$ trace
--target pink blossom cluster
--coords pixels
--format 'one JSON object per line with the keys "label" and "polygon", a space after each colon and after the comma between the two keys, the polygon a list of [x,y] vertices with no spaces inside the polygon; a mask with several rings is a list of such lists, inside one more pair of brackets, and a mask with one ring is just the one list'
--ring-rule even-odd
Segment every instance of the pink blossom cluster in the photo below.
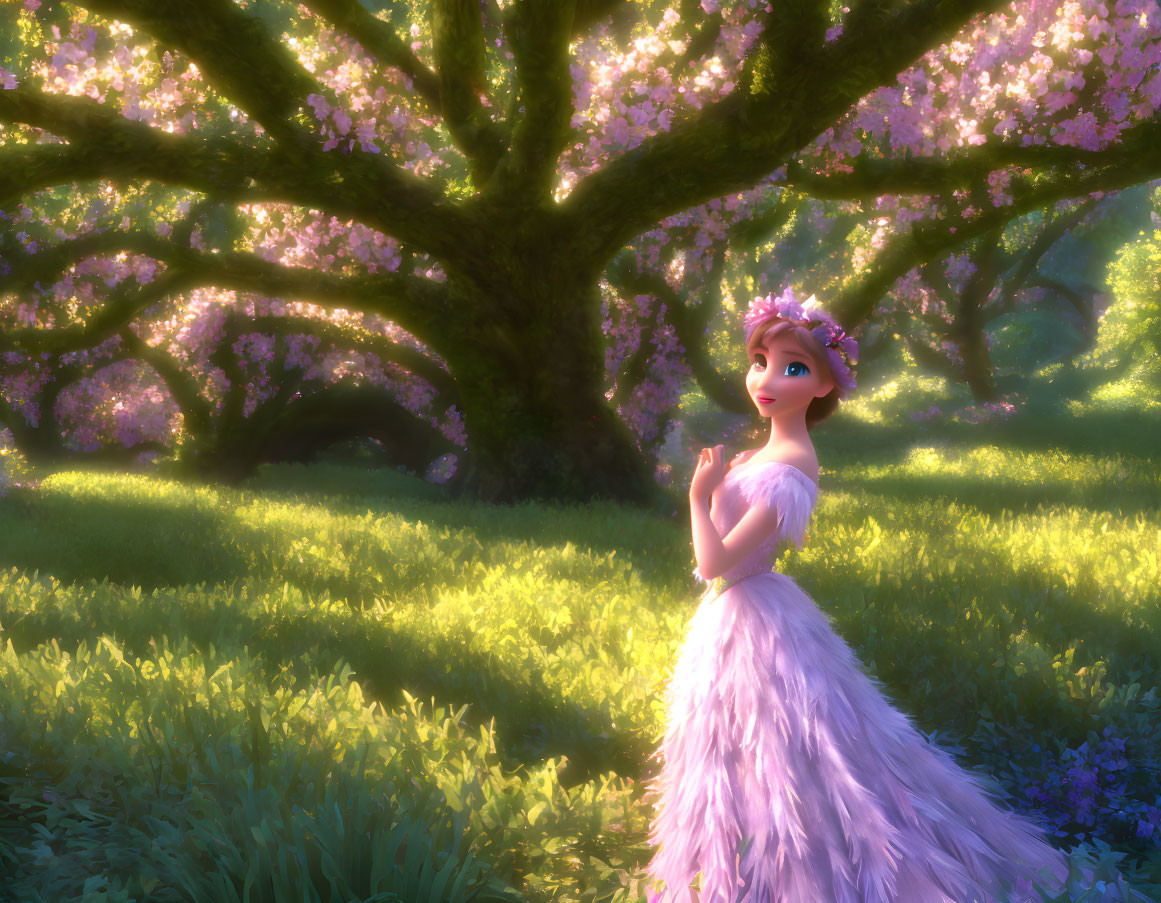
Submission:
{"label": "pink blossom cluster", "polygon": [[973,424],[992,422],[1009,419],[1016,411],[1016,405],[1009,400],[1007,396],[1003,396],[1000,400],[993,402],[986,402],[967,405],[952,415],[954,419]]}
{"label": "pink blossom cluster", "polygon": [[674,121],[733,91],[747,53],[761,32],[761,17],[770,9],[768,4],[749,0],[719,8],[717,4],[702,5],[706,12],[720,15],[723,26],[711,52],[679,71],[674,68],[686,48],[686,40],[675,32],[680,17],[675,9],[666,10],[657,28],[644,30],[622,50],[606,23],[599,24],[577,42],[570,71],[573,79],[575,142],[560,159],[558,200],[565,198],[575,183],[620,152],[634,148],[648,137],[670,129]]}
{"label": "pink blossom cluster", "polygon": [[[66,355],[59,364],[89,362],[86,377],[66,387],[56,399],[56,412],[67,448],[89,452],[110,444],[132,447],[147,442],[171,443],[182,426],[182,416],[167,387],[154,370],[136,359],[103,364],[115,339],[93,350]],[[465,439],[462,415],[454,407],[441,415],[433,407],[436,393],[429,384],[394,364],[382,365],[377,355],[332,347],[309,335],[288,335],[282,368],[275,368],[275,338],[261,333],[243,333],[232,346],[236,364],[245,377],[244,415],[249,416],[273,396],[290,368],[300,369],[305,380],[324,385],[346,379],[384,387],[399,403],[461,445]],[[355,327],[416,346],[420,344],[395,326],[372,316],[317,308],[303,310],[307,305],[261,299],[251,302],[230,291],[196,290],[188,298],[175,298],[151,319],[139,320],[133,330],[151,345],[164,352],[200,385],[199,393],[211,406],[215,417],[222,413],[230,378],[209,359],[224,336],[226,312],[240,308],[251,316],[274,315],[272,307],[297,318]],[[30,426],[37,426],[40,414],[36,396],[57,375],[46,361],[8,353],[0,380],[0,393]]]}
{"label": "pink blossom cluster", "polygon": [[307,99],[323,127],[323,131],[326,138],[323,149],[328,151],[341,146],[348,152],[353,151],[357,145],[360,150],[371,153],[380,153],[380,148],[374,143],[375,121],[373,117],[360,123],[356,128],[352,129],[352,119],[344,109],[330,105],[322,95],[310,94]]}
{"label": "pink blossom cluster", "polygon": [[[605,396],[611,401],[617,392],[617,374],[640,347],[647,325],[651,328],[649,373],[647,378],[633,386],[618,406],[618,412],[634,432],[639,445],[656,442],[668,427],[672,409],[680,397],[681,385],[691,374],[682,356],[683,350],[676,338],[672,325],[665,320],[666,306],[646,294],[629,299],[621,298],[605,283],[602,304],[603,330],[608,338],[605,354],[606,383],[610,386]],[[649,312],[651,307],[656,308],[651,317]]]}
{"label": "pink blossom cluster", "polygon": [[933,404],[926,410],[913,412],[910,416],[913,421],[920,422],[926,421],[942,414],[941,410],[937,405]]}
{"label": "pink blossom cluster", "polygon": [[131,448],[149,441],[167,443],[178,425],[179,412],[171,396],[151,369],[134,360],[126,360],[96,369],[90,378],[71,385],[62,392],[57,401],[57,411],[61,421],[64,441],[69,448],[84,452],[95,451],[108,444]]}
{"label": "pink blossom cluster", "polygon": [[999,139],[1026,145],[1052,143],[1096,150],[1107,145],[1133,124],[1152,117],[1161,105],[1161,9],[1155,0],[1069,0],[1063,3],[1026,0],[975,21],[898,77],[897,85],[880,89],[858,103],[846,122],[824,134],[817,148],[833,165],[860,153],[865,140],[892,151],[909,151],[916,156],[930,156]]}
{"label": "pink blossom cluster", "polygon": [[[252,204],[239,207],[242,214],[252,218],[253,224],[251,234],[255,253],[269,261],[292,267],[301,267],[342,274],[397,272],[402,262],[399,242],[394,238],[360,223],[331,216],[319,210],[272,204]],[[429,269],[432,263],[425,260]]]}

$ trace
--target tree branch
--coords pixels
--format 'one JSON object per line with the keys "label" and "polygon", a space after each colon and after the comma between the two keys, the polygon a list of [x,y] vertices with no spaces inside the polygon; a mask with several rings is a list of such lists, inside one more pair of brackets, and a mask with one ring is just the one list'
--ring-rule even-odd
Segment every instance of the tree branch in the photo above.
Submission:
{"label": "tree branch", "polygon": [[766,242],[786,224],[795,211],[799,197],[793,192],[784,190],[780,192],[777,200],[765,210],[757,213],[752,219],[736,222],[729,230],[728,243],[731,248],[743,249],[756,247]]}
{"label": "tree branch", "polygon": [[0,148],[0,209],[8,208],[16,204],[23,195],[45,188],[74,181],[82,182],[97,178],[103,174],[104,164],[85,149],[69,145],[16,145]]}
{"label": "tree branch", "polygon": [[[932,259],[926,262],[920,268],[923,280],[938,296],[954,319],[955,313],[959,309],[960,298],[952,288],[943,269],[940,261]],[[932,320],[925,320],[937,334],[944,338],[951,338],[949,324],[937,317]]]}
{"label": "tree branch", "polygon": [[[0,351],[18,350],[28,352],[60,354],[91,349],[117,335],[126,325],[151,307],[171,296],[197,286],[199,282],[188,273],[172,269],[143,285],[138,284],[134,276],[122,281],[111,293],[97,313],[82,324],[50,329],[32,327],[20,328],[6,328],[0,336]],[[0,290],[5,286],[0,281]]]}
{"label": "tree branch", "polygon": [[240,107],[288,150],[311,147],[315,139],[295,121],[298,111],[307,104],[307,95],[326,92],[279,40],[270,34],[261,20],[248,14],[230,0],[130,0],[80,0],[85,7],[135,25],[194,60],[216,90],[237,101]]}
{"label": "tree branch", "polygon": [[1104,199],[1090,198],[1078,206],[1076,210],[1064,215],[1057,216],[1043,229],[1031,246],[1021,257],[1015,272],[1004,281],[1003,292],[1006,304],[1022,289],[1037,267],[1041,259],[1059,239],[1069,232],[1100,204]]}
{"label": "tree branch", "polygon": [[52,330],[34,329],[5,330],[0,347],[18,347],[42,350],[79,350],[92,347],[116,334],[122,326],[167,296],[196,287],[208,286],[316,301],[327,306],[342,305],[361,312],[379,314],[398,323],[426,344],[434,344],[455,313],[445,285],[398,272],[349,277],[303,268],[288,267],[245,253],[206,253],[179,247],[157,236],[141,233],[106,232],[72,239],[47,248],[37,254],[18,257],[10,274],[0,280],[0,290],[7,286],[25,286],[54,279],[70,263],[98,253],[126,250],[163,260],[170,269],[143,287],[130,278],[117,287],[95,317],[86,325]]}
{"label": "tree branch", "polygon": [[633,390],[644,381],[647,375],[648,361],[652,351],[651,347],[656,333],[657,326],[655,312],[657,297],[652,295],[642,326],[637,349],[616,377],[616,390],[611,402],[614,407],[618,407],[628,401]]}
{"label": "tree branch", "polygon": [[[631,260],[632,255],[626,252],[611,264],[606,272],[611,283],[627,295],[648,294],[660,298],[665,305],[676,336],[686,351],[686,362],[690,367],[695,378],[709,399],[729,411],[740,413],[747,412],[745,395],[734,382],[723,379],[706,352],[703,336],[706,326],[721,307],[720,291],[713,293],[697,309],[690,310],[674,288],[659,274],[639,271]],[[720,285],[722,259],[719,254],[707,285]]]}
{"label": "tree branch", "polygon": [[745,62],[740,88],[754,97],[770,96],[776,92],[801,91],[807,82],[816,78],[829,17],[829,3],[824,0],[786,0],[772,6],[757,43]]}
{"label": "tree branch", "polygon": [[595,24],[608,18],[629,5],[626,0],[576,0],[572,31],[573,35],[584,33]]}
{"label": "tree branch", "polygon": [[500,128],[492,122],[478,97],[486,85],[483,23],[479,0],[433,0],[430,7],[433,35],[433,47],[438,65],[440,103],[444,119],[455,142],[472,160],[473,179],[478,187],[486,182],[506,149],[505,141]]}
{"label": "tree branch", "polygon": [[20,173],[0,174],[0,198],[43,187],[48,173],[74,179],[63,171],[62,159],[73,153],[87,157],[86,175],[114,179],[152,179],[201,191],[229,201],[262,200],[314,207],[356,219],[418,246],[443,259],[454,258],[466,247],[472,247],[479,230],[471,217],[447,202],[440,191],[430,182],[400,168],[376,155],[325,153],[320,145],[291,158],[276,148],[248,148],[229,139],[176,136],[126,118],[110,106],[87,98],[52,96],[24,88],[0,92],[0,121],[32,125],[69,139],[73,151],[36,151],[43,172],[26,186]]}
{"label": "tree branch", "polygon": [[410,79],[416,94],[432,113],[444,118],[455,144],[474,164],[473,172],[478,184],[487,178],[507,146],[507,136],[503,126],[492,121],[480,103],[478,93],[485,87],[482,27],[476,35],[470,21],[472,14],[480,21],[479,6],[463,0],[443,0],[433,6],[436,56],[440,70],[438,75],[424,64],[390,25],[375,17],[356,0],[304,0],[306,6],[352,37],[383,64],[397,69]]}
{"label": "tree branch", "polygon": [[[820,199],[868,201],[887,194],[948,194],[962,187],[980,185],[992,171],[1012,166],[1041,170],[1046,167],[1062,167],[1066,171],[1054,174],[1058,179],[1083,180],[1094,170],[1131,165],[1136,170],[1161,170],[1161,117],[1155,117],[1127,129],[1119,142],[1099,151],[1059,145],[1034,145],[984,144],[949,159],[932,157],[888,159],[861,157],[852,159],[853,172],[823,176],[810,172],[802,163],[790,163],[787,169],[787,184]],[[1033,187],[1038,176],[1013,175],[1013,186]]]}
{"label": "tree branch", "polygon": [[135,358],[152,367],[165,384],[180,409],[191,432],[197,437],[210,432],[212,425],[212,406],[201,395],[197,381],[184,371],[175,359],[163,350],[144,341],[126,325],[118,334],[127,352]]}
{"label": "tree branch", "polygon": [[355,39],[361,46],[384,64],[399,70],[411,80],[416,92],[434,114],[443,114],[439,78],[411,50],[390,25],[375,17],[356,0],[302,0],[304,5]]}
{"label": "tree branch", "polygon": [[[6,171],[0,175],[0,198],[82,178],[153,178],[199,190],[231,196],[242,195],[250,174],[270,170],[274,154],[221,139],[177,136],[125,118],[113,107],[88,98],[46,94],[24,87],[0,92],[0,122],[31,125],[70,140],[68,145],[19,146],[3,150],[28,166],[27,171]],[[74,162],[78,164],[79,176],[64,167]]]}
{"label": "tree branch", "polygon": [[956,382],[962,381],[964,377],[962,369],[946,356],[922,342],[904,333],[900,333],[906,347],[919,364],[927,368],[943,374]]}
{"label": "tree branch", "polygon": [[394,342],[388,338],[373,333],[356,331],[334,324],[298,317],[263,316],[251,318],[246,329],[263,334],[278,335],[306,334],[338,347],[355,349],[375,354],[383,363],[394,363],[417,375],[430,384],[449,405],[458,403],[459,389],[450,374],[431,359],[417,350]]}
{"label": "tree branch", "polygon": [[670,70],[679,76],[713,49],[721,33],[723,22],[720,10],[710,14],[705,13],[699,0],[681,0],[681,25],[685,27],[688,43],[680,56],[675,59]]}
{"label": "tree branch", "polygon": [[515,56],[523,114],[514,126],[511,148],[497,168],[489,188],[490,194],[519,195],[538,204],[550,201],[557,160],[568,139],[572,112],[572,82],[570,68],[569,42],[573,33],[575,0],[519,0],[509,8],[505,21],[505,29]]}
{"label": "tree branch", "polygon": [[246,395],[246,376],[232,347],[243,332],[244,317],[236,310],[227,310],[221,337],[209,358],[210,362],[220,368],[226,376],[229,383],[218,416],[217,424],[218,444],[222,444],[222,436],[229,436],[243,423]]}
{"label": "tree branch", "polygon": [[1010,190],[1014,201],[1011,205],[990,210],[971,220],[956,220],[951,232],[952,223],[942,222],[935,226],[915,227],[905,236],[901,236],[878,255],[869,272],[833,298],[833,312],[849,329],[866,319],[877,303],[896,280],[918,265],[999,227],[1012,219],[1066,198],[1122,189],[1157,177],[1161,170],[1161,148],[1142,150],[1136,159],[1128,159],[1082,174],[1071,174],[1061,181],[1013,182]]}
{"label": "tree branch", "polygon": [[1085,325],[1085,329],[1094,331],[1096,319],[1093,303],[1093,298],[1100,290],[1090,285],[1083,286],[1088,294],[1084,294],[1061,281],[1044,276],[1039,276],[1030,282],[1031,286],[1044,288],[1061,296],[1069,303]]}
{"label": "tree branch", "polygon": [[[603,262],[649,225],[682,209],[752,186],[847,113],[861,97],[886,84],[940,40],[954,33],[975,15],[999,6],[999,0],[918,0],[887,19],[883,25],[858,32],[850,31],[818,50],[817,65],[788,84],[775,83],[773,76],[780,72],[768,41],[758,41],[746,64],[753,73],[746,91],[742,87],[677,123],[667,132],[651,137],[580,181],[560,209],[573,233],[588,239],[577,248],[580,255]],[[797,26],[797,34],[814,35],[821,20],[817,8],[804,5]],[[765,53],[769,64],[760,65]]]}

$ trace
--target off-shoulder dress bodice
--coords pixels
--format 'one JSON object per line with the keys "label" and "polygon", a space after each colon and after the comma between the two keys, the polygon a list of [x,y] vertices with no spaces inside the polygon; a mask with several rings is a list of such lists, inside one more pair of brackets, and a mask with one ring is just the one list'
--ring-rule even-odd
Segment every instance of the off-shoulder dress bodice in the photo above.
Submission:
{"label": "off-shoulder dress bodice", "polygon": [[[710,519],[723,539],[752,507],[761,506],[776,508],[779,513],[777,528],[754,552],[721,576],[724,582],[730,583],[747,576],[770,571],[773,556],[785,540],[800,546],[817,499],[818,490],[813,480],[795,466],[782,462],[770,460],[740,464],[730,469],[713,493]],[[704,582],[704,578],[695,567],[693,574],[698,580]]]}

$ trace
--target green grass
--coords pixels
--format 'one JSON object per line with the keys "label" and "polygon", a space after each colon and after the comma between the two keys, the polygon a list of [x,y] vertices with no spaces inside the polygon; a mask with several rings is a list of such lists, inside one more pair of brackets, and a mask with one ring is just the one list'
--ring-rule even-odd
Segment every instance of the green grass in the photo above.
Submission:
{"label": "green grass", "polygon": [[[394,473],[319,466],[270,468],[240,490],[192,486],[155,476],[66,471],[0,500],[0,870],[7,891],[27,900],[643,900],[649,811],[642,794],[664,723],[663,691],[696,601],[687,511],[657,513],[611,505],[497,507],[450,502],[441,489]],[[1132,798],[1159,803],[1161,633],[1161,458],[1142,444],[1109,445],[1109,416],[1131,437],[1141,430],[1135,414],[1047,410],[998,426],[900,421],[916,396],[939,389],[914,383],[817,431],[822,490],[805,548],[785,552],[779,563],[821,606],[895,700],[925,728],[1014,792],[1044,751],[1074,749],[1108,726],[1126,738]],[[1161,882],[1157,845],[1116,832],[1101,839],[1127,855],[1121,865]]]}

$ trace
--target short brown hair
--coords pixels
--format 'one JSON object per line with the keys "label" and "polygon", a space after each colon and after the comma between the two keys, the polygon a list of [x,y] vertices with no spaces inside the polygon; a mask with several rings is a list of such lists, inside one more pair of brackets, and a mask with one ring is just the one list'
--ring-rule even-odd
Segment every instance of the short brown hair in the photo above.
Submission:
{"label": "short brown hair", "polygon": [[815,398],[809,405],[805,414],[805,422],[808,430],[829,417],[837,408],[839,400],[839,388],[828,359],[826,350],[806,328],[779,317],[771,317],[758,325],[747,342],[746,349],[748,358],[752,360],[761,347],[767,334],[774,336],[790,332],[804,352],[810,357],[818,372],[835,382],[834,387],[827,395]]}

